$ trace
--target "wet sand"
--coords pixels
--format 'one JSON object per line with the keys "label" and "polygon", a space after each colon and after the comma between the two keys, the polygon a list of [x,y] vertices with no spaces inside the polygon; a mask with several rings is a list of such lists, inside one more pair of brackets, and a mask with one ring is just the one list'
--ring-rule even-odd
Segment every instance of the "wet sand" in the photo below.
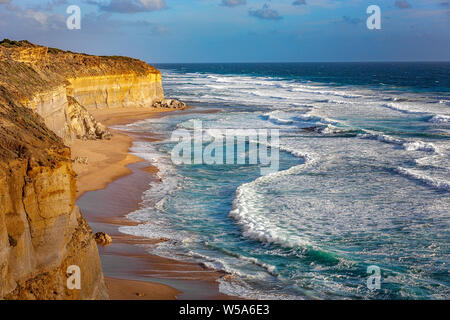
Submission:
{"label": "wet sand", "polygon": [[180,292],[172,287],[161,284],[157,284],[149,282],[137,281],[109,278],[105,279],[110,298],[112,300],[174,300]]}
{"label": "wet sand", "polygon": [[[142,193],[148,189],[150,183],[158,183],[159,179],[156,175],[158,169],[147,162],[127,152],[134,141],[140,139],[154,141],[159,139],[156,133],[146,135],[120,132],[112,129],[114,135],[111,140],[85,141],[76,141],[72,147],[72,157],[88,157],[88,164],[74,163],[74,169],[78,175],[78,198],[77,203],[94,232],[104,231],[114,239],[111,245],[99,248],[106,283],[112,299],[222,299],[230,299],[234,298],[219,292],[219,284],[216,280],[227,275],[221,272],[205,268],[199,264],[180,261],[160,257],[147,252],[147,248],[167,239],[153,239],[131,236],[119,232],[118,227],[137,224],[124,216],[138,209],[141,201]],[[165,115],[158,110],[126,109],[98,111],[93,113],[97,120],[109,126],[131,123],[136,121]],[[194,111],[187,111],[175,111],[171,114]]]}

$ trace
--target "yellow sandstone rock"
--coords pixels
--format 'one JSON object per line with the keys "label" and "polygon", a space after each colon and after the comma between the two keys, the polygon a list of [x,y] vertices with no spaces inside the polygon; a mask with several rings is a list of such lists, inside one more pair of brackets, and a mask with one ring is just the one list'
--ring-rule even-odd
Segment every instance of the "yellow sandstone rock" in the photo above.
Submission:
{"label": "yellow sandstone rock", "polygon": [[[172,107],[183,106],[177,102],[165,103],[161,82],[161,75],[158,70],[139,60],[122,57],[100,57],[63,51],[34,45],[25,41],[18,42],[4,41],[0,43],[0,299],[103,299],[108,298],[94,235],[75,204],[76,196],[76,182],[73,170],[70,150],[67,146],[74,138],[87,139],[108,138],[109,132],[90,115],[89,110],[95,108],[151,107],[156,102]],[[79,266],[81,273],[81,290],[67,288],[68,266]]]}
{"label": "yellow sandstone rock", "polygon": [[112,243],[112,238],[107,234],[103,232],[97,232],[95,235],[95,239],[97,243],[104,246],[108,245]]}

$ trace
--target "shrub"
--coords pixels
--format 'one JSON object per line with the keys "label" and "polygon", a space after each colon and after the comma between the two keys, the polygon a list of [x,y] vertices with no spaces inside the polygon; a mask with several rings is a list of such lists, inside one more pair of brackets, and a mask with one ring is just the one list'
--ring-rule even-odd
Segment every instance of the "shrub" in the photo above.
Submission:
{"label": "shrub", "polygon": [[17,240],[15,240],[12,236],[8,234],[8,237],[10,246],[15,247],[17,246]]}
{"label": "shrub", "polygon": [[0,42],[0,45],[7,47],[18,47],[22,45],[20,42],[11,40],[6,38]]}

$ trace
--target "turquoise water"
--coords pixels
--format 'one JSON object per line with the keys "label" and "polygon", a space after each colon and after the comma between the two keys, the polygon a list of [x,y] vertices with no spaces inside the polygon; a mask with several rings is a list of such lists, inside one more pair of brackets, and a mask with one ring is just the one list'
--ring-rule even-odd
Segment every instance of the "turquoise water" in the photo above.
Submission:
{"label": "turquoise water", "polygon": [[[156,143],[138,142],[132,151],[159,166],[162,182],[151,186],[143,196],[142,208],[128,216],[143,223],[137,226],[120,227],[122,232],[150,237],[165,237],[171,240],[147,250],[160,255],[201,262],[206,266],[231,273],[233,278],[220,281],[220,290],[225,293],[251,298],[300,299],[310,298],[329,299],[449,299],[450,129],[450,64],[210,64],[157,66],[162,70],[166,96],[177,98],[196,106],[199,113],[181,114],[143,121],[120,128],[131,131],[164,133],[166,140]],[[169,136],[176,129],[192,130],[195,120],[201,120],[206,131],[211,128],[280,129],[279,172],[261,177],[260,165],[174,165],[169,155],[174,145]],[[372,264],[381,269],[381,285],[379,290],[369,290],[367,268]],[[201,113],[213,109],[218,112]]]}

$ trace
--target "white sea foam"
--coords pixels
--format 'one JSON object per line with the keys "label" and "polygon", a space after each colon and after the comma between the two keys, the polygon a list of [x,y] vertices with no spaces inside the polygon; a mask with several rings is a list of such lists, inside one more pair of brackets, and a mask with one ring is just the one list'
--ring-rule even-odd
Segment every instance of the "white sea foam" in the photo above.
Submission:
{"label": "white sea foam", "polygon": [[256,76],[235,75],[203,74],[198,73],[183,75],[169,72],[164,74],[166,84],[176,86],[176,91],[181,93],[173,97],[184,100],[189,100],[191,95],[196,101],[205,103],[224,102],[239,105],[260,105],[273,106],[275,102],[278,107],[303,104],[307,101],[314,101],[320,103],[326,103],[331,100],[324,98],[324,96],[335,97],[343,103],[346,101],[350,104],[352,100],[359,99],[363,99],[374,94],[363,92],[352,88],[332,89],[324,85],[318,83],[306,82],[299,82],[275,78]]}
{"label": "white sea foam", "polygon": [[260,290],[256,290],[247,286],[243,283],[239,283],[235,281],[231,281],[223,279],[219,279],[219,291],[225,294],[232,296],[237,296],[249,299],[256,300],[300,300],[304,299],[303,297],[285,294],[271,294]]}
{"label": "white sea foam", "polygon": [[263,116],[269,120],[277,124],[292,124],[294,120],[290,119],[285,119],[275,116],[280,112],[276,111],[272,111],[272,112],[265,113]]}
{"label": "white sea foam", "polygon": [[301,121],[324,121],[324,119],[322,119],[316,116],[311,114],[311,112],[305,114],[301,114],[295,115],[295,117],[294,118]]}
{"label": "white sea foam", "polygon": [[[279,114],[283,112],[287,112],[292,110],[280,111],[272,111],[264,114],[263,116],[267,119],[274,123],[283,124],[295,124],[296,126],[305,127],[305,122],[314,122],[313,125],[315,127],[314,131],[321,134],[328,135],[343,133],[350,130],[347,128],[339,127],[336,125],[344,125],[334,120],[324,117],[320,117],[314,114],[312,110],[304,114],[298,114],[294,108],[293,113],[284,115],[290,119],[280,118]],[[308,128],[312,126],[311,125],[306,124]]]}
{"label": "white sea foam", "polygon": [[300,150],[295,149],[284,146],[283,145],[279,146],[280,151],[281,150],[289,153],[299,158],[300,158],[304,159],[306,163],[310,163],[315,160],[314,159],[312,155]]}
{"label": "white sea foam", "polygon": [[404,150],[411,151],[419,151],[432,152],[436,152],[436,147],[434,144],[421,141],[412,141],[403,143]]}
{"label": "white sea foam", "polygon": [[345,98],[360,98],[364,96],[362,95],[353,93],[352,91],[344,91],[346,90],[338,91],[332,91],[328,89],[325,88],[327,87],[320,87],[316,85],[304,86],[305,85],[300,85],[293,88],[292,87],[292,91],[311,94],[320,95],[335,96]]}
{"label": "white sea foam", "polygon": [[[305,162],[305,164],[310,164],[314,162],[318,158],[315,158],[313,154],[304,152],[304,151],[296,149],[283,145],[278,145],[280,146],[275,146],[281,151],[283,151],[291,154],[296,157],[303,159]],[[250,141],[254,143],[259,143],[264,145],[270,148],[274,147],[272,144],[255,141]],[[288,171],[291,169],[286,170],[282,171],[284,175],[284,173],[289,173],[292,171]],[[275,175],[280,174],[280,172],[276,172],[272,174]],[[260,177],[261,180],[264,177]],[[297,166],[294,167],[297,168]]]}
{"label": "white sea foam", "polygon": [[275,277],[279,276],[278,275],[278,273],[276,271],[276,267],[272,265],[262,262],[256,258],[251,257],[247,257],[240,255],[239,254],[239,259],[240,259],[253,264],[259,266],[263,268],[271,275]]}
{"label": "white sea foam", "polygon": [[[288,247],[303,247],[311,245],[307,240],[295,235],[291,235],[284,230],[278,228],[274,222],[270,220],[270,218],[258,213],[254,205],[257,201],[258,197],[255,187],[256,180],[252,183],[241,185],[236,191],[235,199],[229,215],[237,221],[237,223],[241,225],[243,234],[244,236],[261,242],[274,243]],[[265,180],[270,178],[264,175]]]}
{"label": "white sea foam", "polygon": [[379,133],[371,132],[369,133],[364,133],[358,134],[358,137],[365,139],[377,140],[381,142],[398,145],[403,145],[405,141],[400,139],[395,138],[391,136]]}
{"label": "white sea foam", "polygon": [[[261,280],[265,279],[269,276],[274,277],[278,277],[278,273],[276,271],[276,267],[267,263],[263,262],[258,259],[253,257],[249,257],[234,253],[229,253],[222,257],[214,257],[203,254],[189,250],[187,254],[192,257],[196,259],[200,259],[205,266],[212,269],[247,278],[256,278]],[[239,266],[243,266],[247,264],[251,264],[258,267],[258,269],[264,270],[263,273],[259,272],[255,272],[254,274],[250,274],[241,272]]]}
{"label": "white sea foam", "polygon": [[394,170],[398,173],[409,178],[411,178],[422,182],[430,186],[439,190],[448,191],[450,191],[450,181],[448,181],[441,179],[431,177],[417,170],[406,168],[400,167],[398,167]]}
{"label": "white sea foam", "polygon": [[432,117],[431,117],[429,121],[430,122],[439,124],[444,123],[449,123],[450,121],[450,116],[442,115],[436,115]]}
{"label": "white sea foam", "polygon": [[[161,224],[154,224],[149,222],[145,223],[142,221],[148,221],[150,218],[147,212],[144,211],[149,209],[147,208],[144,210],[139,210],[131,214],[127,217],[134,221],[141,222],[141,223],[135,226],[120,226],[118,230],[122,233],[140,237],[143,237],[151,239],[161,239],[161,238],[173,240],[181,241],[185,233],[176,233],[168,228],[164,228]],[[168,249],[163,251],[169,253]],[[174,257],[173,255],[165,257]]]}
{"label": "white sea foam", "polygon": [[354,101],[348,100],[330,100],[329,102],[333,104],[344,105],[353,105],[359,103]]}
{"label": "white sea foam", "polygon": [[318,127],[316,131],[322,134],[324,134],[328,135],[344,133],[349,132],[349,129],[341,128],[338,127],[330,124],[325,125],[327,126],[322,127]]}
{"label": "white sea foam", "polygon": [[284,176],[298,173],[314,163],[317,158],[310,154],[284,146],[279,146],[280,150],[286,151],[298,157],[304,158],[306,163],[294,166],[286,170],[275,172],[258,178],[252,182],[243,184],[237,188],[229,216],[236,220],[241,227],[244,236],[261,242],[274,243],[287,247],[302,247],[311,246],[311,243],[306,239],[279,227],[271,218],[260,213],[256,209],[260,196],[258,192],[258,186],[262,184],[267,184],[283,177]]}
{"label": "white sea foam", "polygon": [[406,114],[427,115],[431,115],[431,117],[428,121],[435,124],[448,123],[450,120],[450,115],[441,113],[449,112],[441,107],[439,104],[427,102],[428,101],[419,102],[405,101],[401,100],[398,102],[393,102],[382,105],[383,107]]}
{"label": "white sea foam", "polygon": [[407,106],[400,103],[388,103],[382,105],[383,107],[388,108],[392,110],[404,113],[411,114],[423,114],[427,112],[425,111],[420,111],[412,110]]}
{"label": "white sea foam", "polygon": [[179,188],[182,178],[176,171],[167,155],[156,150],[155,146],[147,142],[134,142],[130,150],[135,155],[149,162],[158,168],[157,176],[159,181],[150,184],[148,190],[143,193],[142,200],[142,208],[127,215],[128,219],[143,223],[136,226],[124,226],[119,228],[120,232],[138,236],[142,236],[152,238],[160,238],[162,237],[174,239],[178,239],[175,235],[170,232],[163,224],[158,226],[154,225],[150,226],[145,223],[151,220],[149,216],[153,213],[150,207],[160,211],[164,211],[164,203],[167,197]]}
{"label": "white sea foam", "polygon": [[377,133],[373,131],[366,131],[370,133],[357,134],[359,138],[377,140],[381,142],[392,144],[400,146],[407,151],[416,151],[433,152],[437,152],[436,146],[432,143],[420,141],[421,140],[412,141],[404,140],[380,133]]}

